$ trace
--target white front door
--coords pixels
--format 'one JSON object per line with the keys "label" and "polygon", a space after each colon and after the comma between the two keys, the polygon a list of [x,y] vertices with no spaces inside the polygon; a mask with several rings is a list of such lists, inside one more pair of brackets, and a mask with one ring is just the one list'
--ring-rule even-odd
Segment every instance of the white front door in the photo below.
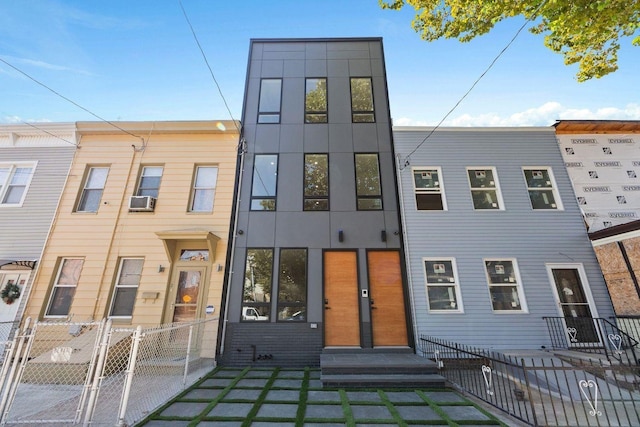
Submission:
{"label": "white front door", "polygon": [[24,291],[26,285],[30,274],[28,271],[13,271],[1,274],[0,275],[0,292],[9,286],[17,286],[20,291],[20,295],[14,299],[8,298],[0,301],[0,342],[6,341],[9,337],[13,322],[17,320],[16,317]]}

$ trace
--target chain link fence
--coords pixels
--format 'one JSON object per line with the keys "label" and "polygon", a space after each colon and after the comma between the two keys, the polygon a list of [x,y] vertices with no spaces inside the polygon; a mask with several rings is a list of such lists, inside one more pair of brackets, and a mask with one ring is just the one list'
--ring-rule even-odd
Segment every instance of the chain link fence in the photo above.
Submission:
{"label": "chain link fence", "polygon": [[140,420],[215,367],[215,344],[217,318],[193,322],[163,325],[155,328],[115,328],[110,321],[94,322],[35,322],[32,328],[28,319],[23,329],[7,346],[5,360],[0,371],[1,398],[0,403],[0,425],[53,423],[62,425],[129,426]]}

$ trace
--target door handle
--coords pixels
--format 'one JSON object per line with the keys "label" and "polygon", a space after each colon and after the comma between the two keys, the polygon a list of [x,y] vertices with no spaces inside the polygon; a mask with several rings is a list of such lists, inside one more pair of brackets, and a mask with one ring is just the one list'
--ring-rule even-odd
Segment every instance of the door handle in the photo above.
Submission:
{"label": "door handle", "polygon": [[370,299],[370,303],[371,309],[376,309],[378,308],[374,306],[374,300],[372,299]]}

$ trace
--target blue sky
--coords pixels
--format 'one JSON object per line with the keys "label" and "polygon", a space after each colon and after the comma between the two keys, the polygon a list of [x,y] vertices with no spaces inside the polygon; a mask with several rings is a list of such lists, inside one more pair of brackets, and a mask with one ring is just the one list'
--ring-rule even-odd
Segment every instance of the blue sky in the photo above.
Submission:
{"label": "blue sky", "polygon": [[[0,6],[0,58],[102,118],[112,120],[217,120],[230,118],[193,37],[178,0],[111,0],[107,1],[3,0]],[[240,119],[250,38],[355,37],[383,37],[392,116],[395,125],[435,125],[447,114],[511,39],[524,21],[518,17],[499,24],[492,32],[467,44],[448,39],[427,44],[411,29],[412,8],[398,12],[381,10],[376,0],[287,0],[259,1],[183,0],[183,4],[235,120]],[[544,47],[542,38],[524,31],[444,123],[449,126],[502,126],[549,125],[558,119],[609,119],[640,120],[640,104],[637,72],[640,68],[640,48],[632,47],[629,39],[623,40],[618,72],[580,84],[575,80],[577,66],[564,66],[563,58]],[[0,123],[39,122],[68,122],[98,119],[0,62]]]}

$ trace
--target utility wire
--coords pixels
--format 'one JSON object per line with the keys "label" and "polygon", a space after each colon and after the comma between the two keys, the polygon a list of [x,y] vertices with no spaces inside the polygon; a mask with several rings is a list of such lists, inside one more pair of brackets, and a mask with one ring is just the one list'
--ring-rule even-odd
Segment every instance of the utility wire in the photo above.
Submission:
{"label": "utility wire", "polygon": [[95,117],[104,122],[133,137],[140,139],[144,144],[144,139],[120,127],[114,123],[108,120],[103,118],[77,103],[41,82],[20,69],[0,57],[0,62],[2,62],[34,82],[55,94],[56,95],[72,104]]}
{"label": "utility wire", "polygon": [[[48,131],[25,121],[21,120],[20,121],[21,123],[25,125],[29,126],[39,131],[47,134],[51,136],[67,143],[76,147],[78,147],[78,144],[67,140],[67,139],[63,138]],[[10,115],[3,111],[2,113],[6,116],[10,116]]]}
{"label": "utility wire", "polygon": [[538,12],[543,5],[546,4],[546,0],[544,0],[538,7],[530,17],[526,19],[526,20],[507,44],[497,55],[486,69],[475,81],[467,91],[427,135],[404,159],[404,164],[400,167],[400,171],[410,165],[410,158],[433,134],[471,92],[479,82],[488,72],[494,65],[497,61],[512,44],[527,25],[530,22],[536,17]]}

